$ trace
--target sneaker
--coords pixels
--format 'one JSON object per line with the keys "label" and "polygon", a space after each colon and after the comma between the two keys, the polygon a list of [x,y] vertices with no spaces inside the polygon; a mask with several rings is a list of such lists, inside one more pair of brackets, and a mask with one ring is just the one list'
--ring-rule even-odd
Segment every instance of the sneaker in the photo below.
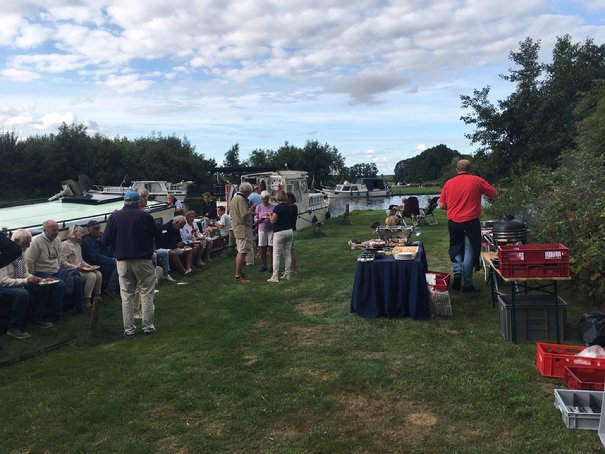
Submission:
{"label": "sneaker", "polygon": [[175,282],[175,280],[170,274],[166,274],[165,276],[164,274],[164,279],[169,281],[171,282]]}
{"label": "sneaker", "polygon": [[453,282],[452,287],[453,290],[461,290],[461,287],[462,277],[460,274],[456,274],[455,273]]}
{"label": "sneaker", "polygon": [[355,250],[356,249],[356,245],[353,241],[349,240],[348,242],[348,246],[349,246],[351,250]]}
{"label": "sneaker", "polygon": [[41,320],[37,320],[39,321],[32,321],[32,324],[39,327],[44,329],[46,328],[50,328],[54,326],[52,322]]}
{"label": "sneaker", "polygon": [[196,263],[197,266],[205,266],[206,264],[207,263],[202,260],[197,260]]}
{"label": "sneaker", "polygon": [[133,331],[124,331],[124,337],[129,338],[133,337],[135,336],[135,332]]}
{"label": "sneaker", "polygon": [[26,339],[31,338],[31,335],[27,332],[21,330],[17,328],[13,329],[11,329],[7,330],[6,334],[17,339],[22,340]]}
{"label": "sneaker", "polygon": [[281,277],[281,279],[286,280],[290,280],[290,275],[285,273],[283,273]]}
{"label": "sneaker", "polygon": [[242,276],[238,276],[240,277],[234,277],[234,282],[237,283],[242,284],[250,282],[250,281],[246,279]]}
{"label": "sneaker", "polygon": [[192,275],[193,271],[192,269],[188,269],[188,271],[187,269],[184,275],[186,277],[188,277]]}
{"label": "sneaker", "polygon": [[472,285],[469,286],[465,287],[462,288],[462,292],[478,292],[481,290],[476,288]]}
{"label": "sneaker", "polygon": [[156,329],[154,328],[150,328],[145,330],[144,329],[143,333],[145,336],[149,336],[154,334],[156,333]]}
{"label": "sneaker", "polygon": [[275,276],[273,276],[266,281],[269,282],[275,283],[279,282],[279,279]]}

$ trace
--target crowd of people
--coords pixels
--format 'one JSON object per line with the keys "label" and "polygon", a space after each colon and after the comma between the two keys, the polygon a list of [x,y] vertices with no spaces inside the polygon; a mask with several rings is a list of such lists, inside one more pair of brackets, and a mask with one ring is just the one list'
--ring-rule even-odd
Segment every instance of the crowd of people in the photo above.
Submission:
{"label": "crowd of people", "polygon": [[[234,283],[246,283],[250,281],[249,277],[243,272],[244,265],[254,265],[254,226],[257,227],[258,246],[259,256],[262,264],[261,271],[271,271],[271,276],[266,281],[273,283],[279,282],[279,271],[282,256],[284,260],[284,269],[281,279],[289,280],[292,274],[296,273],[296,258],[294,243],[298,214],[295,195],[281,190],[276,193],[276,204],[270,203],[270,194],[266,191],[261,192],[258,186],[253,187],[250,183],[241,183],[239,190],[231,200],[231,211],[232,227],[236,250]],[[271,266],[268,265],[268,252],[271,257]]]}
{"label": "crowd of people", "polygon": [[280,190],[276,195],[276,204],[270,202],[270,194],[244,182],[230,203],[230,214],[226,214],[224,206],[218,206],[209,193],[204,193],[200,221],[195,211],[185,211],[179,201],[169,194],[168,201],[174,208],[174,216],[165,224],[159,225],[147,211],[149,192],[145,190],[125,192],[123,208],[110,215],[103,233],[99,222],[91,220],[85,226],[71,225],[65,240],[59,239],[59,226],[56,220],[44,220],[41,233],[33,237],[29,230],[19,229],[13,232],[10,240],[1,235],[2,245],[0,256],[0,297],[12,300],[7,334],[17,339],[26,339],[32,337],[25,329],[26,322],[41,328],[52,328],[63,316],[64,301],[70,301],[76,314],[86,314],[101,303],[104,296],[119,293],[121,298],[124,336],[130,337],[136,334],[135,316],[142,318],[142,332],[146,335],[154,334],[154,297],[159,279],[174,280],[170,273],[176,269],[185,279],[194,274],[195,267],[203,267],[208,263],[213,246],[213,237],[224,237],[236,250],[234,283],[245,283],[251,281],[242,270],[245,266],[254,264],[256,245],[262,265],[259,271],[272,273],[267,282],[278,282],[281,257],[285,263],[281,278],[288,280],[296,270],[294,243],[297,215],[294,195]]}

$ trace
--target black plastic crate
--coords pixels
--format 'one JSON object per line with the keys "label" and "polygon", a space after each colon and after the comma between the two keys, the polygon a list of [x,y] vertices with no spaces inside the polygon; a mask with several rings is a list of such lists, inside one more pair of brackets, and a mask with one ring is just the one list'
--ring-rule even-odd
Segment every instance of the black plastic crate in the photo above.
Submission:
{"label": "black plastic crate", "polygon": [[[556,330],[555,305],[553,295],[515,295],[516,333],[517,341],[557,341]],[[498,303],[500,330],[501,335],[507,340],[512,341],[512,331],[511,312],[512,304],[510,295],[498,295]],[[559,296],[558,305],[560,340],[565,340],[565,329],[567,321],[567,304]]]}

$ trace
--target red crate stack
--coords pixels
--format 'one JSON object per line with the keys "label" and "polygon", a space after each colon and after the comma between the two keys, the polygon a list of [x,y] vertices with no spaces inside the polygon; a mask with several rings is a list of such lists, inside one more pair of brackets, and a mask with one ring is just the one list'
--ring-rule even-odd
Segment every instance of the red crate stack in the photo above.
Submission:
{"label": "red crate stack", "polygon": [[605,358],[600,358],[577,356],[577,354],[583,351],[586,347],[560,344],[536,343],[536,365],[543,376],[559,378],[564,378],[565,374],[565,367],[575,366],[605,369]]}
{"label": "red crate stack", "polygon": [[579,366],[566,366],[564,369],[564,381],[569,389],[589,390],[604,391],[605,375],[605,369]]}
{"label": "red crate stack", "polygon": [[538,277],[542,278],[563,277],[569,277],[570,273],[569,263],[570,263],[569,249],[561,243],[555,244],[506,245],[499,246],[498,250],[499,270],[503,276],[512,278],[517,277]]}

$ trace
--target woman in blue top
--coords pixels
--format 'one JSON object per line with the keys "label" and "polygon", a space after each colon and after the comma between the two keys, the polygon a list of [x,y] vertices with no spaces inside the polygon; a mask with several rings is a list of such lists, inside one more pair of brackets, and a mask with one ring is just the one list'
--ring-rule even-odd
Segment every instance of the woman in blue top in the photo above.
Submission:
{"label": "woman in blue top", "polygon": [[266,281],[271,282],[279,282],[278,277],[280,262],[280,255],[284,255],[285,269],[281,279],[290,280],[291,264],[291,252],[293,237],[293,232],[292,228],[293,220],[292,211],[289,205],[287,196],[284,191],[279,191],[276,195],[277,204],[270,215],[270,221],[273,225],[273,273],[271,278]]}

